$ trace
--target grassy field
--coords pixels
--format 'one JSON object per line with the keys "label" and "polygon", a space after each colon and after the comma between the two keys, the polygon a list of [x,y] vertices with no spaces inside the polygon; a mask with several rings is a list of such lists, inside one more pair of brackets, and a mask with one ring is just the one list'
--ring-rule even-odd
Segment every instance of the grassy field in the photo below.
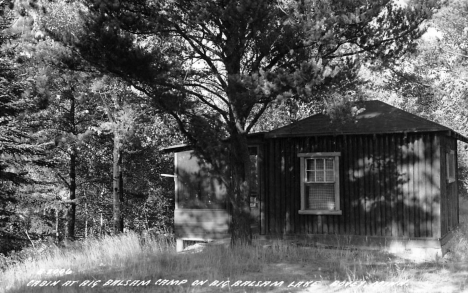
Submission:
{"label": "grassy field", "polygon": [[31,258],[4,271],[0,277],[0,292],[269,292],[457,292],[468,291],[468,202],[463,200],[461,214],[462,225],[455,237],[449,259],[445,258],[437,261],[420,263],[410,262],[382,252],[300,247],[275,242],[268,246],[258,245],[229,249],[227,245],[207,245],[200,249],[189,250],[182,253],[176,253],[173,239],[165,237],[147,239],[143,241],[131,233],[116,237],[108,237],[100,240],[92,239],[75,244],[71,247],[49,249],[37,258]]}

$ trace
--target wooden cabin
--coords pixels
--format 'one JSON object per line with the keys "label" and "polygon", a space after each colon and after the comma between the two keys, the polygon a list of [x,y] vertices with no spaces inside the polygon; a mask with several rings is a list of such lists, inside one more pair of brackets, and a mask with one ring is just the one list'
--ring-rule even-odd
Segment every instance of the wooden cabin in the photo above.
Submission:
{"label": "wooden cabin", "polygon": [[[253,167],[251,203],[252,214],[256,220],[254,229],[255,237],[267,239],[285,239],[336,246],[378,247],[395,252],[414,252],[440,256],[445,253],[446,245],[459,223],[459,203],[457,191],[457,140],[468,143],[467,138],[442,125],[427,120],[379,101],[366,101],[361,107],[366,109],[356,116],[353,122],[342,124],[332,122],[327,115],[317,114],[287,126],[265,133],[253,134],[249,139]],[[180,249],[184,240],[210,240],[229,237],[230,216],[226,198],[226,190],[216,176],[210,175],[209,167],[194,156],[188,146],[178,146],[165,149],[175,153],[175,174],[176,206],[174,218],[176,238]]]}

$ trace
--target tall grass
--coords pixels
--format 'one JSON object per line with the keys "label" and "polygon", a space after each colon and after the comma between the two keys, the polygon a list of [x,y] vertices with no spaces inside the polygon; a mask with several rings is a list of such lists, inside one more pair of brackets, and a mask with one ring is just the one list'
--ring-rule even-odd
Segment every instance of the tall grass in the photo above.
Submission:
{"label": "tall grass", "polygon": [[449,250],[452,255],[451,257],[458,260],[468,262],[468,199],[464,197],[460,197],[460,209],[459,216],[460,224],[459,228],[455,232],[454,238],[451,242]]}
{"label": "tall grass", "polygon": [[[468,261],[468,214],[465,210],[468,206],[468,201],[462,199],[461,226],[454,238],[450,249],[452,254],[451,264],[445,261],[419,264],[409,262],[383,252],[346,249],[331,249],[301,246],[275,240],[267,245],[244,246],[232,248],[221,245],[207,245],[203,251],[195,253],[190,252],[176,253],[174,239],[170,237],[147,237],[142,239],[133,233],[99,239],[89,239],[63,248],[53,247],[38,257],[33,257],[8,268],[0,277],[0,292],[77,292],[76,288],[56,287],[32,288],[25,285],[31,280],[54,280],[58,279],[89,280],[152,280],[153,284],[157,279],[218,280],[281,280],[286,282],[319,280],[364,281],[371,282],[382,281],[399,282],[408,281],[415,284],[421,282],[430,284],[436,280],[442,284],[452,284],[456,289],[463,288],[463,279],[456,279],[456,263]],[[179,292],[220,291],[220,288],[203,287],[199,288],[174,286],[162,288],[152,286],[152,290]],[[69,269],[70,275],[57,276],[44,273],[56,269]],[[227,288],[233,292],[256,292],[259,288]],[[400,292],[403,288],[378,288],[384,292]],[[127,287],[114,287],[112,292],[131,292]],[[79,292],[100,292],[96,288],[79,288]],[[371,292],[377,288],[359,288],[358,292]],[[288,288],[288,293],[301,290]]]}
{"label": "tall grass", "polygon": [[[108,237],[101,239],[90,239],[70,247],[52,249],[42,256],[11,267],[3,274],[0,285],[0,293],[2,289],[14,292],[73,292],[73,288],[37,288],[25,287],[30,280],[75,279],[81,280],[90,279],[123,279],[156,280],[161,278],[199,280],[232,280],[239,279],[260,280],[278,280],[289,282],[300,280],[364,280],[368,271],[367,265],[383,260],[387,255],[367,251],[333,250],[322,248],[301,247],[277,241],[266,247],[262,245],[246,246],[232,248],[220,245],[209,245],[200,253],[176,253],[172,238],[148,238],[143,241],[135,234],[129,233],[116,237]],[[46,272],[51,269],[60,269],[63,268],[70,269],[71,274],[64,276],[39,276],[36,272]],[[92,292],[92,288],[80,288],[80,292]],[[117,292],[127,292],[125,288],[116,288]],[[359,264],[354,263],[356,259],[360,260]]]}
{"label": "tall grass", "polygon": [[76,242],[60,248],[56,246],[44,251],[40,256],[34,258],[30,258],[23,262],[12,266],[2,273],[0,280],[0,291],[20,287],[31,280],[38,279],[46,279],[52,277],[58,277],[69,274],[72,276],[92,274],[97,274],[110,270],[114,272],[124,270],[129,267],[142,263],[148,256],[152,256],[160,254],[170,254],[175,253],[175,244],[173,238],[169,237],[147,237],[141,240],[136,233],[129,233],[118,236],[110,236],[99,239],[94,238],[85,240],[81,242]]}

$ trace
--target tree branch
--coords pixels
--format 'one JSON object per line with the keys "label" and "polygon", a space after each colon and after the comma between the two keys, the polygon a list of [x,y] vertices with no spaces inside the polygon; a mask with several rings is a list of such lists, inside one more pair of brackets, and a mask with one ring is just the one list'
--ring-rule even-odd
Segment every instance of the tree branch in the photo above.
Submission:
{"label": "tree branch", "polygon": [[66,180],[60,173],[56,172],[56,175],[65,183],[68,188],[70,188],[70,185]]}
{"label": "tree branch", "polygon": [[260,110],[256,113],[254,117],[249,124],[246,130],[246,133],[249,133],[266,110],[268,108],[269,102],[264,102]]}
{"label": "tree branch", "polygon": [[193,41],[195,41],[187,35],[177,24],[174,24],[180,36],[186,40],[190,45],[200,56],[207,64],[211,69],[213,73],[216,77],[220,83],[221,86],[225,89],[227,89],[227,84],[226,84],[218,70],[209,57],[201,51],[201,49],[196,46]]}

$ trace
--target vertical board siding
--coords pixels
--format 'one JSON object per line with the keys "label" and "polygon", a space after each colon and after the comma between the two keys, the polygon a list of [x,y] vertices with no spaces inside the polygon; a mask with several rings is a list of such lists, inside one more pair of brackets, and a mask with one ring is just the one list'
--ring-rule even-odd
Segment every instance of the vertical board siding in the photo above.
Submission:
{"label": "vertical board siding", "polygon": [[268,152],[264,144],[263,143],[262,148],[262,167],[259,171],[263,174],[262,179],[260,198],[261,199],[260,206],[260,212],[262,216],[260,224],[260,234],[263,235],[267,234],[266,228],[267,224],[267,220],[266,199],[267,199],[266,192],[266,187],[268,184],[268,177],[267,179],[268,174],[266,171],[268,167],[268,163],[267,160],[268,156]]}
{"label": "vertical board siding", "polygon": [[391,222],[392,218],[391,203],[392,191],[391,178],[392,174],[390,152],[389,150],[390,146],[390,139],[388,136],[384,136],[384,150],[383,155],[385,163],[383,172],[384,174],[384,180],[383,180],[385,184],[384,189],[385,194],[384,203],[385,220],[384,221],[385,225],[384,226],[384,236],[391,236]]}
{"label": "vertical board siding", "polygon": [[452,209],[450,213],[450,215],[452,218],[452,230],[453,230],[458,226],[459,222],[458,218],[459,202],[458,194],[457,167],[458,167],[457,160],[458,160],[457,155],[457,142],[455,139],[451,139],[451,146],[454,151],[455,169],[456,179],[452,184],[451,190],[452,202]]}
{"label": "vertical board siding", "polygon": [[414,146],[413,137],[410,135],[408,135],[408,148],[407,152],[408,160],[408,200],[409,216],[408,223],[410,227],[409,230],[409,237],[416,237],[415,226],[415,212],[414,207],[416,203],[414,192],[415,191],[414,184]]}
{"label": "vertical board siding", "polygon": [[433,185],[436,184],[434,176],[435,169],[434,171],[435,164],[434,161],[436,157],[434,153],[434,143],[433,145],[434,138],[433,134],[426,137],[426,154],[428,155],[426,167],[426,175],[427,179],[432,183],[426,186],[426,191],[429,196],[426,197],[426,204],[428,215],[427,224],[427,228],[431,236],[438,237],[434,233],[434,222],[432,219],[434,212],[433,207],[433,203],[435,200],[436,193]]}
{"label": "vertical board siding", "polygon": [[[364,196],[363,198],[364,202],[363,204],[364,212],[363,210],[364,215],[364,219],[365,225],[364,235],[372,235],[371,228],[371,221],[370,216],[371,218],[372,209],[368,210],[371,204],[371,198],[370,200],[371,192],[370,185],[369,181],[371,176],[364,176],[363,183]],[[364,174],[369,174],[370,166],[369,139],[370,139],[369,135],[362,138],[362,147],[363,153],[362,164],[364,168]]]}
{"label": "vertical board siding", "polygon": [[382,183],[384,178],[383,175],[384,161],[382,157],[382,148],[383,142],[381,136],[376,136],[376,155],[375,159],[378,165],[377,168],[377,174],[376,178],[377,182],[376,185],[377,187],[375,191],[376,193],[376,201],[375,206],[376,214],[375,212],[376,230],[376,236],[383,236],[382,219],[383,214],[381,210],[382,209],[382,205],[380,200],[384,193],[384,188],[381,183]]}
{"label": "vertical board siding", "polygon": [[267,148],[268,152],[265,161],[268,162],[266,169],[267,175],[268,181],[265,187],[265,200],[266,206],[265,208],[267,212],[266,217],[267,226],[266,230],[268,234],[272,234],[273,219],[275,218],[274,211],[273,206],[272,208],[272,203],[274,203],[274,196],[273,191],[271,187],[274,181],[274,171],[273,160],[274,156],[273,149],[273,143],[269,143]]}
{"label": "vertical board siding", "polygon": [[[444,200],[446,214],[444,215],[445,221],[445,233],[452,231],[456,228],[459,222],[458,217],[458,195],[457,190],[458,188],[456,179],[454,182],[448,182],[448,176],[447,171],[448,163],[446,160],[444,170],[445,168],[445,175],[442,179],[445,184],[445,193],[441,193]],[[455,170],[457,170],[457,143],[455,139],[447,137],[444,138],[445,144],[444,142],[445,149],[442,156],[444,156],[454,150],[455,162]],[[444,236],[445,234],[441,235]]]}
{"label": "vertical board siding", "polygon": [[395,136],[391,136],[389,139],[389,162],[391,167],[390,172],[389,184],[390,188],[389,204],[391,212],[391,219],[390,230],[391,236],[399,236],[398,226],[398,222],[403,219],[397,218],[398,214],[398,180],[399,176],[398,169],[398,164],[396,152],[397,150]]}
{"label": "vertical board siding", "polygon": [[[341,208],[344,210],[349,211],[348,213],[344,213],[341,218],[343,218],[343,229],[339,232],[342,234],[351,234],[350,230],[351,224],[351,207],[349,199],[349,196],[345,196],[345,191],[350,194],[351,190],[349,181],[350,174],[347,172],[350,168],[349,156],[341,157],[342,162],[340,172],[340,178],[343,178],[341,182],[345,184],[340,184],[341,188],[340,193],[340,198],[342,204],[343,204]],[[345,135],[343,142],[342,149],[349,150],[350,144],[349,137]]]}
{"label": "vertical board siding", "polygon": [[403,183],[404,175],[404,171],[402,165],[402,142],[403,136],[396,136],[396,146],[400,146],[395,149],[397,178],[396,186],[397,190],[397,221],[398,235],[405,235],[405,225],[404,208]]}
{"label": "vertical board siding", "polygon": [[[450,220],[446,216],[440,229],[438,200],[445,192],[439,176],[445,176],[445,160],[438,134],[383,134],[377,135],[277,138],[267,139],[264,151],[264,162],[266,170],[264,196],[262,201],[265,219],[260,230],[270,234],[330,234],[409,237],[437,237],[440,233],[444,234],[448,228],[448,222],[455,226],[458,222],[458,215],[451,215]],[[340,152],[340,204],[343,215],[298,215],[300,207],[300,170],[298,154],[304,152]],[[442,214],[446,214],[443,209],[450,209],[454,214],[458,207],[456,197],[450,198],[451,206],[441,200]]]}
{"label": "vertical board siding", "polygon": [[432,152],[432,178],[433,184],[431,185],[432,191],[432,201],[431,214],[434,219],[438,219],[437,221],[435,220],[432,221],[432,229],[433,237],[437,238],[441,238],[441,195],[442,191],[441,182],[442,175],[441,170],[441,145],[439,136],[435,135],[432,141],[431,154]]}
{"label": "vertical board siding", "polygon": [[352,159],[360,156],[357,152],[357,139],[355,136],[351,136],[351,142],[352,146],[348,153],[350,154],[349,158],[351,163],[350,169],[347,171],[352,174],[350,180],[351,185],[350,192],[349,200],[350,198],[350,208],[349,212],[351,216],[351,234],[355,235],[359,235],[359,221],[356,199],[359,200],[359,191],[358,186],[356,183],[358,178],[356,172],[358,166],[356,160]]}
{"label": "vertical board siding", "polygon": [[440,164],[441,186],[441,192],[440,205],[441,227],[441,237],[445,236],[448,232],[447,205],[447,188],[446,157],[446,141],[445,137],[441,137],[440,140],[441,149],[440,154]]}
{"label": "vertical board siding", "polygon": [[277,234],[282,234],[282,226],[283,228],[282,222],[283,216],[281,212],[281,202],[282,196],[280,193],[280,178],[282,177],[281,170],[281,159],[280,146],[281,140],[277,140],[274,145],[274,154],[273,152],[274,160],[273,170],[274,178],[273,184],[274,186],[274,210],[276,216],[274,220],[274,232]]}
{"label": "vertical board siding", "polygon": [[284,173],[285,171],[284,185],[282,188],[286,194],[285,201],[285,217],[286,221],[285,234],[291,234],[293,230],[292,227],[293,217],[291,211],[293,206],[293,202],[290,197],[292,184],[291,181],[291,158],[292,154],[290,149],[292,144],[290,139],[288,139],[288,142],[285,147],[285,168]]}
{"label": "vertical board siding", "polygon": [[453,139],[453,144],[452,146],[454,150],[455,154],[455,161],[456,179],[452,188],[452,194],[454,198],[454,205],[451,214],[454,218],[454,228],[459,225],[459,207],[458,186],[458,158],[457,141]]}
{"label": "vertical board siding", "polygon": [[415,230],[415,237],[421,237],[421,209],[416,207],[421,207],[421,199],[420,194],[421,190],[420,179],[421,179],[420,157],[419,151],[420,147],[420,140],[414,136],[414,167],[413,172],[414,192],[415,204],[414,208]]}
{"label": "vertical board siding", "polygon": [[401,141],[401,157],[402,179],[402,184],[403,200],[402,202],[403,206],[404,228],[404,236],[409,238],[410,234],[410,225],[409,221],[410,217],[410,210],[409,206],[410,202],[409,181],[409,169],[408,146],[408,139],[407,135],[404,135]]}

